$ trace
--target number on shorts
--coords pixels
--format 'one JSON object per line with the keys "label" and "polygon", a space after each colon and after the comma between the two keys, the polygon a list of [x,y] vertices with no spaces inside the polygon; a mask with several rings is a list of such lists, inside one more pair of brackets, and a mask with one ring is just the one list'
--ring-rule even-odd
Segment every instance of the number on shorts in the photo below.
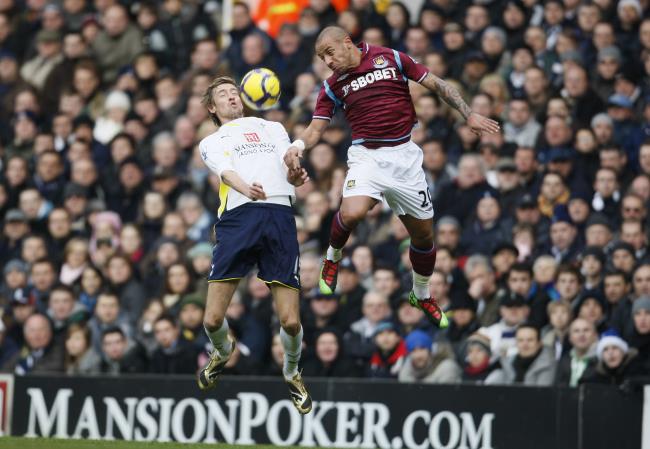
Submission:
{"label": "number on shorts", "polygon": [[428,190],[428,187],[426,191],[419,191],[418,194],[422,196],[423,200],[421,206],[423,208],[428,208],[430,205],[432,201],[429,189]]}

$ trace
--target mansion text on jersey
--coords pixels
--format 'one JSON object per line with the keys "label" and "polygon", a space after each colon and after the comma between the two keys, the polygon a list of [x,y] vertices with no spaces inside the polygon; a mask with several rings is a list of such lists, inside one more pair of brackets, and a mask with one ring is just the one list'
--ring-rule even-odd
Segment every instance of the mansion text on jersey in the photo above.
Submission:
{"label": "mansion text on jersey", "polygon": [[275,150],[275,145],[271,143],[263,142],[258,142],[256,143],[245,143],[234,147],[234,151],[238,153],[240,156],[244,156],[261,153],[273,153]]}

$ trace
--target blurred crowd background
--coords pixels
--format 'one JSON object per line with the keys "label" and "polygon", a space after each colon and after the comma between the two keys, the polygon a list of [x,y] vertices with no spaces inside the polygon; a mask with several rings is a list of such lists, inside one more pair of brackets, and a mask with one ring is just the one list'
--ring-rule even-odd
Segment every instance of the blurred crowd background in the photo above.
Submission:
{"label": "blurred crowd background", "polygon": [[[648,249],[648,202],[650,198],[650,19],[647,0],[436,0],[399,2],[384,0],[262,0],[250,3],[226,1],[0,0],[0,168],[1,370],[16,373],[194,373],[204,360],[207,341],[202,324],[220,180],[206,169],[198,154],[198,140],[215,131],[200,98],[213,77],[227,73],[239,80],[250,68],[267,67],[278,73],[282,86],[281,104],[263,117],[283,123],[294,139],[309,123],[321,82],[331,73],[314,54],[314,41],[321,28],[338,23],[357,41],[402,50],[456,87],[475,111],[500,121],[502,134],[476,136],[456,113],[420,85],[410,84],[419,123],[412,138],[424,151],[424,168],[434,203],[437,260],[430,291],[450,315],[450,327],[442,332],[430,326],[420,311],[408,305],[411,273],[406,230],[385,205],[376,206],[347,243],[336,295],[322,297],[316,289],[331,220],[340,203],[350,131],[343,117],[338,115],[304,161],[313,180],[297,190],[296,220],[301,248],[301,302],[305,340],[302,365],[306,376],[378,377],[410,382],[456,382],[576,386],[581,382],[622,383],[650,372],[650,253]],[[267,286],[251,274],[242,283],[226,314],[238,343],[227,373],[280,375],[282,355],[278,324]]]}

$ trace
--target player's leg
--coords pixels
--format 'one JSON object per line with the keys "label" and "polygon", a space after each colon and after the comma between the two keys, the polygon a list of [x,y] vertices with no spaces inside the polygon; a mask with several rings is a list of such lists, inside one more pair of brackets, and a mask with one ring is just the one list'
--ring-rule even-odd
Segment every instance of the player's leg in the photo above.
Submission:
{"label": "player's leg", "polygon": [[311,398],[297,369],[301,354],[303,332],[300,321],[299,302],[300,281],[299,276],[299,248],[295,221],[292,210],[288,207],[279,206],[266,208],[264,219],[265,220],[263,246],[258,256],[259,278],[266,282],[271,290],[281,327],[280,336],[285,352],[283,368],[283,374],[290,391],[291,398],[294,405],[301,414],[309,413],[312,407]]}
{"label": "player's leg", "polygon": [[324,294],[332,294],[336,287],[339,261],[342,259],[342,249],[347,241],[351,233],[361,220],[363,220],[369,211],[377,203],[376,199],[369,196],[351,196],[343,198],[341,206],[339,210],[334,217],[331,225],[329,246],[321,271],[321,276],[319,282],[320,291]]}
{"label": "player's leg", "polygon": [[312,406],[312,400],[305,386],[301,375],[298,370],[302,347],[303,331],[300,321],[299,306],[299,291],[289,287],[274,283],[270,285],[281,327],[280,332],[280,337],[284,350],[283,375],[290,391],[291,398],[298,411],[302,414],[310,413]]}
{"label": "player's leg", "polygon": [[198,377],[198,384],[201,389],[208,389],[215,386],[219,375],[223,370],[234,349],[235,343],[230,336],[228,322],[225,316],[226,310],[239,283],[239,279],[216,282],[210,282],[208,288],[204,318],[204,327],[214,349],[210,355],[209,361],[200,371]]}
{"label": "player's leg", "polygon": [[225,317],[226,310],[241,278],[247,274],[255,263],[256,255],[256,246],[261,238],[261,233],[259,224],[259,212],[254,208],[247,208],[242,206],[229,212],[219,220],[215,227],[217,242],[213,250],[212,268],[208,278],[209,282],[204,319],[204,326],[214,349],[207,364],[200,371],[198,377],[198,384],[201,389],[207,389],[215,386],[219,375],[223,370],[234,348],[235,343],[228,334],[228,323]]}
{"label": "player's leg", "polygon": [[434,269],[436,256],[433,237],[433,209],[430,195],[422,167],[422,151],[416,144],[410,142],[403,147],[401,157],[395,163],[395,176],[392,187],[385,192],[386,199],[392,210],[400,217],[411,237],[411,243],[409,255],[413,268],[413,290],[409,296],[410,303],[423,311],[429,320],[441,328],[447,328],[448,320],[434,298],[429,294],[428,281]]}

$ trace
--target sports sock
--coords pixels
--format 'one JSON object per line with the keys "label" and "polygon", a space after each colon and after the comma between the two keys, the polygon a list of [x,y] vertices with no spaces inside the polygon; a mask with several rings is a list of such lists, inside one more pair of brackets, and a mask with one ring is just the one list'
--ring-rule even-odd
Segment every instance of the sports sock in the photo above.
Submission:
{"label": "sports sock", "polygon": [[436,252],[435,247],[425,250],[419,249],[411,245],[409,251],[409,256],[413,269],[413,291],[418,299],[423,300],[429,298],[430,294],[428,285],[429,279],[434,269],[436,257]]}
{"label": "sports sock", "polygon": [[298,365],[301,355],[303,332],[302,325],[300,331],[294,336],[289,335],[282,327],[280,330],[280,337],[285,353],[283,367],[283,374],[285,378],[290,379],[294,377],[297,373]]}
{"label": "sports sock", "polygon": [[337,263],[342,257],[342,249],[349,237],[352,230],[343,224],[340,215],[340,211],[336,213],[332,222],[330,233],[330,249],[328,249],[327,258]]}
{"label": "sports sock", "polygon": [[212,331],[204,326],[206,333],[211,341],[213,346],[218,352],[221,357],[228,357],[230,354],[232,349],[232,345],[228,337],[229,326],[226,318],[224,318],[223,323],[221,327],[217,329]]}

